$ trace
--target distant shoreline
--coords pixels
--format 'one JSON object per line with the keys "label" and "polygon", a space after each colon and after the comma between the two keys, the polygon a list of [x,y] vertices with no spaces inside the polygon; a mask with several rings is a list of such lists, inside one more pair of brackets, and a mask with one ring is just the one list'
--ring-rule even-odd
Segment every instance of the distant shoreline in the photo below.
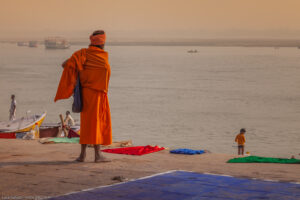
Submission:
{"label": "distant shoreline", "polygon": [[300,40],[294,41],[261,41],[257,40],[253,41],[241,40],[204,40],[202,41],[197,41],[185,42],[187,41],[177,42],[172,41],[168,42],[108,42],[107,45],[114,46],[191,46],[222,47],[300,47]]}
{"label": "distant shoreline", "polygon": [[[210,47],[208,46],[217,47],[300,47],[300,39],[200,39],[196,40],[181,40],[159,41],[108,41],[106,45],[109,46],[205,46]],[[88,45],[87,41],[73,39],[69,41],[71,45]],[[28,40],[21,40],[14,39],[10,40],[0,40],[0,43],[16,43],[22,41],[30,41]],[[44,40],[35,40],[39,42],[37,43],[43,44]]]}

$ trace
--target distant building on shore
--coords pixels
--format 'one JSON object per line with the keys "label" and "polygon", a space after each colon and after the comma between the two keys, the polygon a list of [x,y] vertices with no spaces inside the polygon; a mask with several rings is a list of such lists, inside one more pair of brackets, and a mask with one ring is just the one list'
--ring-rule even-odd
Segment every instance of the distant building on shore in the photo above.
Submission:
{"label": "distant building on shore", "polygon": [[45,48],[50,49],[66,49],[70,47],[70,45],[68,41],[64,38],[60,37],[48,37],[50,38],[46,38],[44,42],[45,46]]}

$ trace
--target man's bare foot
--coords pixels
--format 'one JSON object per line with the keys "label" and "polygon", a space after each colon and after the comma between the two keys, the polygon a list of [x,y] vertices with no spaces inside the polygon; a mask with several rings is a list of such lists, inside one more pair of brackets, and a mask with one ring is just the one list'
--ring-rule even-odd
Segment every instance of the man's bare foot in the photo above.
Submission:
{"label": "man's bare foot", "polygon": [[84,162],[85,160],[85,156],[80,155],[75,161],[80,162]]}
{"label": "man's bare foot", "polygon": [[111,160],[106,158],[101,158],[103,159],[95,159],[95,163],[100,163],[107,162],[111,162]]}
{"label": "man's bare foot", "polygon": [[81,144],[81,151],[80,156],[74,161],[80,162],[84,162],[86,155],[86,150],[87,144]]}
{"label": "man's bare foot", "polygon": [[111,162],[111,160],[107,158],[102,155],[99,155],[95,156],[95,163],[107,162]]}

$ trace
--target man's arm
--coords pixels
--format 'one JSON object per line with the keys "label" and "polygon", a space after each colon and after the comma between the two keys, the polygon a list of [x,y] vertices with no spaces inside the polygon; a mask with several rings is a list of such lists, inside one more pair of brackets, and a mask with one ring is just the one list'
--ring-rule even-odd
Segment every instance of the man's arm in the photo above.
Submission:
{"label": "man's arm", "polygon": [[61,66],[64,68],[69,59],[68,59],[64,61]]}

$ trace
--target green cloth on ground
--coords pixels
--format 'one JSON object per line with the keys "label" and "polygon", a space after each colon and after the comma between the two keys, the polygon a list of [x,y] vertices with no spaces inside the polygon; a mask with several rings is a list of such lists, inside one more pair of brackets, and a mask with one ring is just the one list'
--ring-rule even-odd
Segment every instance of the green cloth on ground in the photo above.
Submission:
{"label": "green cloth on ground", "polygon": [[247,156],[249,157],[244,157],[234,158],[227,161],[227,163],[274,163],[291,164],[300,164],[300,160],[298,159],[294,159],[276,158],[265,157],[253,156]]}
{"label": "green cloth on ground", "polygon": [[49,141],[52,141],[56,143],[79,143],[79,139],[81,138],[76,137],[72,138],[62,137],[64,138],[60,138],[56,137],[58,138],[50,138]]}

